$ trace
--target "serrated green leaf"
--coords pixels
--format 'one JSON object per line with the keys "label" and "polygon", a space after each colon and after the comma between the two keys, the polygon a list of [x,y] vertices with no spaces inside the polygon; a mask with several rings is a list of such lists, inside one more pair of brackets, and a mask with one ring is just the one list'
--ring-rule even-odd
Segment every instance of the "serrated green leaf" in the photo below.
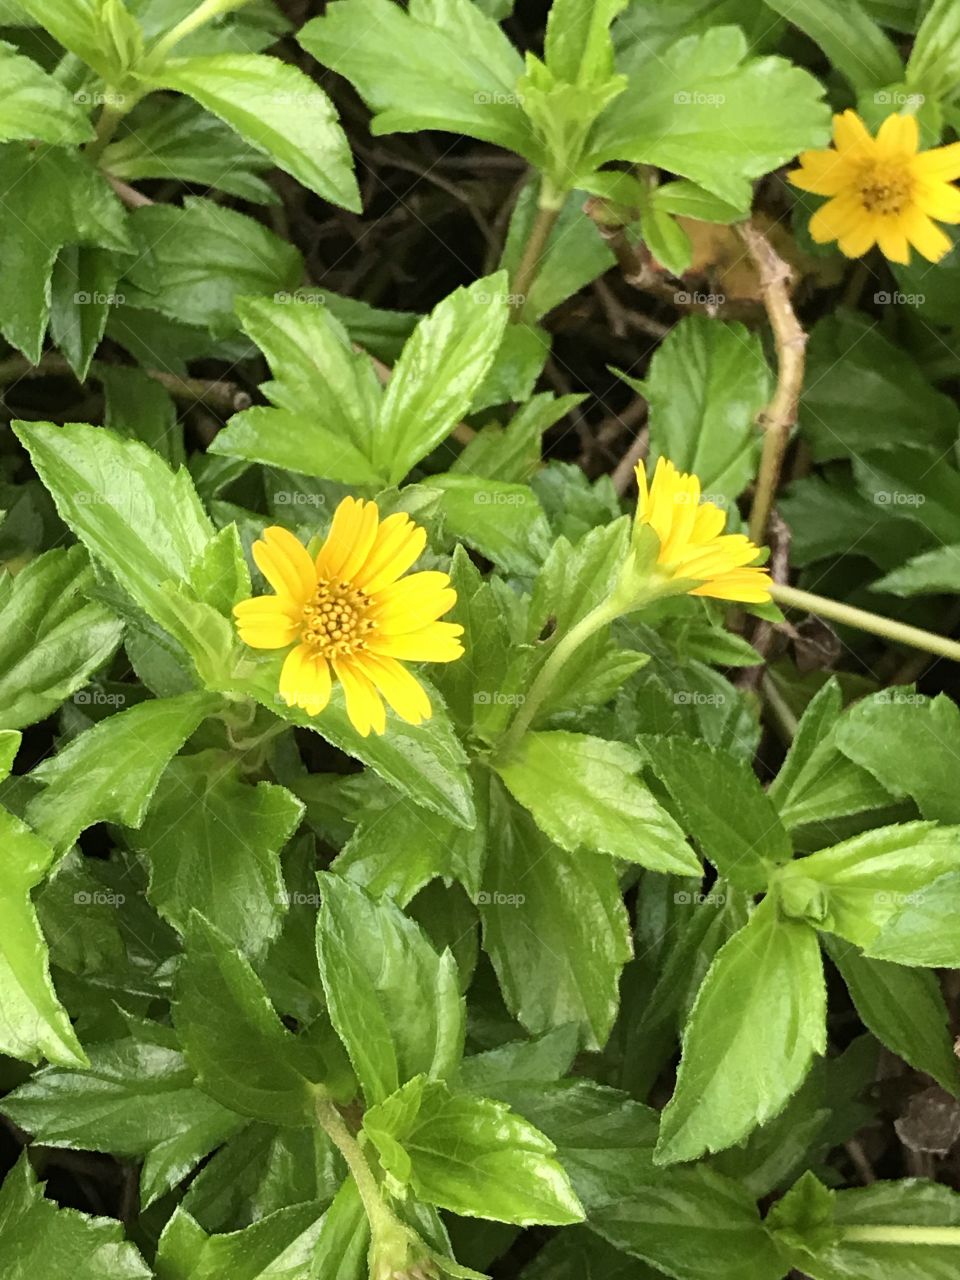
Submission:
{"label": "serrated green leaf", "polygon": [[831,5],[829,0],[801,0],[797,3],[784,0],[764,0],[770,8],[787,19],[819,45],[831,62],[846,78],[856,93],[874,91],[903,79],[903,66],[895,45],[856,0],[848,0],[841,9]]}
{"label": "serrated green leaf", "polygon": [[61,145],[86,142],[93,138],[94,132],[86,116],[61,83],[48,75],[31,59],[20,55],[13,45],[0,41],[0,73],[4,86],[4,94],[0,110],[0,143],[16,139],[31,139]]}

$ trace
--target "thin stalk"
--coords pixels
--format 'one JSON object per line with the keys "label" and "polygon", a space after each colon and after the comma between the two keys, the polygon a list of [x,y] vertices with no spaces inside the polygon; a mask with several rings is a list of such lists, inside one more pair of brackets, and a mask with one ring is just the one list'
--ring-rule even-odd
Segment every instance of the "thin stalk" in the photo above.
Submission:
{"label": "thin stalk", "polygon": [[558,641],[535,679],[524,701],[520,706],[504,737],[500,754],[504,757],[509,756],[515,749],[548,696],[562,669],[573,654],[589,637],[619,616],[620,610],[608,597],[582,619]]}
{"label": "thin stalk", "polygon": [[382,1197],[378,1183],[357,1140],[348,1128],[335,1104],[326,1097],[319,1097],[316,1106],[318,1122],[340,1152],[357,1187],[373,1236],[386,1224],[392,1224],[395,1216]]}
{"label": "thin stalk", "polygon": [[826,619],[876,635],[895,643],[899,643],[960,662],[960,643],[940,635],[886,618],[880,615],[782,584],[772,583],[771,596],[779,604],[802,609]]}
{"label": "thin stalk", "polygon": [[192,33],[216,18],[245,5],[249,0],[202,0],[201,4],[161,37],[149,52],[147,66],[154,68],[161,64],[175,46]]}
{"label": "thin stalk", "polygon": [[558,204],[551,194],[543,191],[532,227],[511,285],[511,317],[517,321],[523,312],[529,291],[536,278],[551,233],[555,225],[563,203]]}
{"label": "thin stalk", "polygon": [[92,161],[97,160],[112,140],[120,124],[136,103],[136,99],[110,91],[108,98],[116,98],[117,104],[108,100],[102,107],[95,130],[95,138],[84,147],[84,154]]}
{"label": "thin stalk", "polygon": [[840,1232],[841,1241],[848,1243],[872,1243],[960,1247],[960,1227],[954,1226],[937,1227],[929,1226],[897,1225],[864,1225],[841,1227]]}

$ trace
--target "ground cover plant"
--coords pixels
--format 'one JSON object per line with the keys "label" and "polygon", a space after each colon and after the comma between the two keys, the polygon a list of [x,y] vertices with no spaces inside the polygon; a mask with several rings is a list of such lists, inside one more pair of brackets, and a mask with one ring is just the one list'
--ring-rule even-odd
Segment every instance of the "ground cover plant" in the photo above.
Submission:
{"label": "ground cover plant", "polygon": [[960,7],[955,0],[461,0],[0,0],[0,1277],[9,1280],[409,1280],[489,1276],[496,1280],[942,1280],[960,1273],[960,794],[959,617]]}

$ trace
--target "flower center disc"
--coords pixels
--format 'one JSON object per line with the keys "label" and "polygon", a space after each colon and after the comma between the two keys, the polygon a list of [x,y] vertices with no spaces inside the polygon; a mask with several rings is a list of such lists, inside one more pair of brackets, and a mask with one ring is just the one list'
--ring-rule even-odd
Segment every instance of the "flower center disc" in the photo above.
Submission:
{"label": "flower center disc", "polygon": [[375,625],[369,616],[370,600],[366,593],[348,582],[320,580],[311,600],[303,607],[301,641],[321,656],[331,658],[352,653],[365,647],[367,637]]}
{"label": "flower center disc", "polygon": [[899,215],[910,202],[913,191],[913,178],[906,169],[887,162],[881,165],[869,160],[863,166],[856,182],[860,200],[866,212],[884,215]]}

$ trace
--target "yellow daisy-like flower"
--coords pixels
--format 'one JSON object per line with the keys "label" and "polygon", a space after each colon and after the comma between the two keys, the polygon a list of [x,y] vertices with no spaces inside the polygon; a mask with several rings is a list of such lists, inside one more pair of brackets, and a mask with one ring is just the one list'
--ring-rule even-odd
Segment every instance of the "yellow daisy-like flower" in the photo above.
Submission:
{"label": "yellow daisy-like flower", "polygon": [[276,593],[239,602],[234,609],[239,635],[245,643],[256,649],[278,649],[293,645],[282,666],[278,691],[287,704],[302,707],[310,716],[320,713],[328,703],[334,676],[343,684],[348,716],[360,735],[385,732],[385,700],[401,718],[416,725],[431,715],[430,698],[402,661],[450,662],[463,655],[462,626],[437,620],[455,604],[457,596],[446,573],[428,570],[403,577],[425,549],[426,533],[404,513],[393,514],[381,521],[377,504],[347,497],[337,507],[329,534],[314,559],[294,535],[280,526],[269,527],[253,546],[254,560]]}
{"label": "yellow daisy-like flower", "polygon": [[833,117],[834,149],[800,153],[800,167],[787,175],[794,185],[814,194],[831,197],[810,219],[810,233],[819,244],[838,240],[840,250],[848,257],[860,257],[876,244],[889,261],[908,264],[911,244],[927,260],[937,263],[951,248],[951,240],[934,222],[960,223],[960,192],[951,182],[960,176],[960,142],[920,152],[917,119],[911,115],[892,114],[882,124],[874,139],[856,112],[849,110]]}
{"label": "yellow daisy-like flower", "polygon": [[[696,476],[679,472],[671,462],[660,456],[649,488],[642,464],[637,466],[636,474],[639,491],[636,520],[638,529],[648,525],[660,539],[655,568],[658,574],[687,594],[748,603],[767,603],[770,599],[770,580],[767,568],[751,565],[760,549],[744,534],[722,534],[726,521],[725,512],[713,503],[700,501],[700,481]],[[698,584],[683,588],[686,582]]]}

